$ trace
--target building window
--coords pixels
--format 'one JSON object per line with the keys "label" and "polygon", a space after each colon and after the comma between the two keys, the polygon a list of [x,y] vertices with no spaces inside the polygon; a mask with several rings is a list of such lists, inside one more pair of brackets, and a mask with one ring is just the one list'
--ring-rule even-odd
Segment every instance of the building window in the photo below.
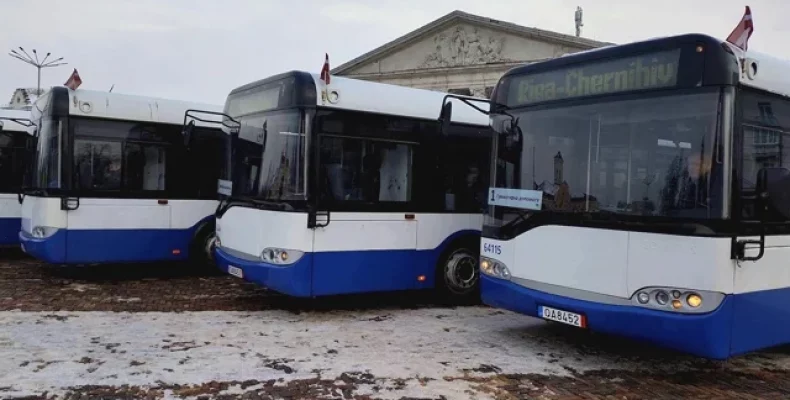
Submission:
{"label": "building window", "polygon": [[472,96],[472,91],[468,88],[461,88],[457,89],[450,89],[447,91],[451,94],[457,95]]}

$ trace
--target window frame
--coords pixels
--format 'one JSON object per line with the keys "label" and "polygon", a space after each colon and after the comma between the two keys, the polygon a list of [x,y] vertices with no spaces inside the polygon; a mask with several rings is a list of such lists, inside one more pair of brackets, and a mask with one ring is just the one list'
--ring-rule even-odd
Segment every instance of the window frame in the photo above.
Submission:
{"label": "window frame", "polygon": [[[101,118],[73,117],[69,118],[68,130],[68,150],[63,167],[68,169],[68,195],[76,197],[141,199],[198,199],[197,187],[190,187],[190,183],[185,181],[190,172],[188,166],[191,155],[181,144],[181,131],[179,125],[142,121],[117,120]],[[86,189],[79,186],[76,159],[76,144],[77,140],[88,140],[110,142],[117,142],[121,144],[121,184],[119,189]],[[137,144],[145,146],[155,146],[165,150],[165,171],[166,177],[164,190],[139,190],[126,187],[125,182],[126,178],[127,144]],[[78,132],[79,123],[92,124],[118,124],[112,128],[104,128],[110,133],[106,135],[94,132],[85,134]],[[144,137],[143,132],[153,133],[153,137]],[[137,138],[129,133],[133,130],[138,132]],[[124,124],[127,127],[125,133],[123,128]]]}
{"label": "window frame", "polygon": [[[766,143],[755,143],[759,136],[770,133],[778,133],[779,159],[779,165],[790,169],[790,158],[787,165],[783,165],[784,151],[782,144],[786,139],[790,140],[790,122],[786,122],[787,126],[782,126],[777,115],[782,115],[781,109],[787,110],[787,120],[790,121],[790,98],[754,88],[741,86],[737,90],[736,107],[736,123],[734,127],[735,136],[734,147],[736,160],[733,164],[734,185],[732,192],[732,213],[733,219],[741,223],[741,234],[748,230],[744,224],[751,225],[764,222],[774,225],[790,225],[790,220],[773,220],[765,221],[748,209],[756,196],[745,190],[744,184],[748,181],[756,182],[756,176],[746,176],[747,154],[754,154],[746,152],[748,148],[754,149],[758,146],[771,146]],[[746,108],[757,106],[759,120],[747,119]],[[781,113],[777,113],[777,107],[771,107],[771,112],[767,113],[765,108],[766,103],[783,104],[779,108]],[[748,141],[747,133],[749,129],[756,131]]]}

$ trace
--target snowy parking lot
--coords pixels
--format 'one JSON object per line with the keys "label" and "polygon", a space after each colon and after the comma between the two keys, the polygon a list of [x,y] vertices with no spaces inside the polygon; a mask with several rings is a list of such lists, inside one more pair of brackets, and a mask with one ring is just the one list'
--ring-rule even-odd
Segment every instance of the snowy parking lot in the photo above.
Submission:
{"label": "snowy parking lot", "polygon": [[234,398],[479,399],[558,398],[790,398],[790,356],[785,348],[758,353],[724,362],[714,362],[672,353],[653,347],[546,323],[540,320],[482,306],[444,307],[410,294],[355,297],[318,301],[303,301],[280,297],[225,276],[195,276],[155,267],[109,272],[51,270],[23,258],[0,264],[0,398]]}

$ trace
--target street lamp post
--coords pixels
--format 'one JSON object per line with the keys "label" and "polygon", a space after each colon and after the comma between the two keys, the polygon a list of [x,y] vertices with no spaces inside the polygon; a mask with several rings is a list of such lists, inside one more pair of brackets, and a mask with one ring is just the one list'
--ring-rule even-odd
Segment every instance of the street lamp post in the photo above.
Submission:
{"label": "street lamp post", "polygon": [[47,53],[42,60],[41,58],[40,60],[35,49],[32,50],[33,56],[30,56],[22,47],[18,47],[19,51],[12,49],[9,54],[10,56],[33,66],[37,68],[37,90],[36,95],[41,95],[41,70],[44,68],[61,66],[68,64],[65,62],[61,62],[63,57],[58,58],[53,60],[47,61],[51,53]]}

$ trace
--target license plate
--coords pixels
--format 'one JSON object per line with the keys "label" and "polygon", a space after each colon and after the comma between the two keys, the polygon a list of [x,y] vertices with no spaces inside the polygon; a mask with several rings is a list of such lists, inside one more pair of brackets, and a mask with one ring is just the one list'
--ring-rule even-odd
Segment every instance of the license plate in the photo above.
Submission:
{"label": "license plate", "polygon": [[543,306],[539,306],[538,310],[541,317],[545,319],[570,325],[582,328],[586,328],[586,319],[583,315],[566,311]]}
{"label": "license plate", "polygon": [[243,270],[240,268],[233,266],[228,266],[228,273],[239,278],[243,278]]}

